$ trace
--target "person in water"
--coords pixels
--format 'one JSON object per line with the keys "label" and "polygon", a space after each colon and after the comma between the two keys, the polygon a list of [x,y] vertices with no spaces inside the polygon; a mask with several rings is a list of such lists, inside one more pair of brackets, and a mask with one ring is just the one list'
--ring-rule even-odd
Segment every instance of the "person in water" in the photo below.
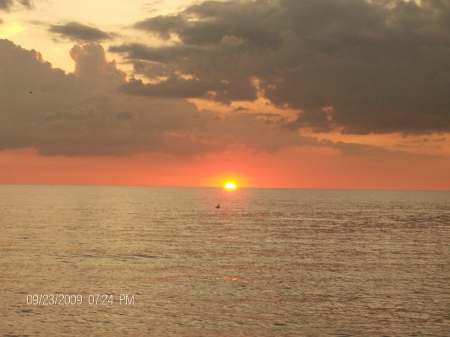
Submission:
{"label": "person in water", "polygon": [[214,208],[220,208],[220,205],[218,203],[217,206]]}

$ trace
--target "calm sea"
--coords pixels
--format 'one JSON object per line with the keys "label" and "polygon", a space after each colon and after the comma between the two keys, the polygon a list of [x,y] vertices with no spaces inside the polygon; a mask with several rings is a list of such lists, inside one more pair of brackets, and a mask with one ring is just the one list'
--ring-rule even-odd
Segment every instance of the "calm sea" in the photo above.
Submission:
{"label": "calm sea", "polygon": [[239,189],[231,193],[218,188],[18,186],[0,185],[0,336],[359,336],[450,336],[450,192],[308,190],[292,189]]}

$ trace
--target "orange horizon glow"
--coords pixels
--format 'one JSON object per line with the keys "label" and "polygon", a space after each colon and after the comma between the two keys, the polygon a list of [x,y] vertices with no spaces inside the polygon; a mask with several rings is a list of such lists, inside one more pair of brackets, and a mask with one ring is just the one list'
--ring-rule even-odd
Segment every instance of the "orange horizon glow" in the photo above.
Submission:
{"label": "orange horizon glow", "polygon": [[0,151],[0,184],[76,185],[109,186],[136,186],[223,187],[228,182],[235,182],[239,188],[293,188],[350,189],[405,190],[450,190],[450,180],[448,174],[450,170],[450,163],[447,158],[431,157],[425,158],[417,156],[396,158],[392,157],[374,157],[342,156],[339,152],[331,149],[302,147],[283,150],[275,154],[261,152],[256,154],[241,148],[236,148],[234,152],[226,155],[214,154],[194,159],[178,158],[156,154],[138,154],[127,157],[84,157],[40,156],[36,149],[30,148]]}

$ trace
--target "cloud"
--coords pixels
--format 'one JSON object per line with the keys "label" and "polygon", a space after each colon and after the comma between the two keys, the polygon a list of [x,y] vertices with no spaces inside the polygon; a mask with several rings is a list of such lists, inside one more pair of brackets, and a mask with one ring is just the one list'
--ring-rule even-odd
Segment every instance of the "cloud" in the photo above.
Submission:
{"label": "cloud", "polygon": [[[253,114],[240,109],[225,115],[213,111],[199,110],[181,97],[206,94],[197,88],[207,87],[227,91],[226,83],[219,82],[198,84],[196,79],[173,78],[155,85],[145,84],[135,79],[128,81],[124,72],[117,68],[116,63],[107,59],[103,48],[98,42],[75,46],[69,51],[75,63],[75,72],[68,74],[45,61],[39,52],[22,48],[7,40],[0,40],[0,150],[35,147],[40,155],[51,156],[57,155],[72,156],[126,156],[135,153],[157,152],[173,156],[193,157],[213,153],[222,153],[231,149],[244,147],[256,152],[266,151],[273,153],[287,147],[306,146],[334,148],[348,155],[399,155],[373,146],[335,142],[302,136],[298,132],[289,130],[290,123],[278,114],[265,113]],[[134,85],[132,97],[122,91]],[[162,93],[171,99],[160,99]],[[135,94],[140,90],[144,91],[139,95]]]}
{"label": "cloud", "polygon": [[197,53],[201,53],[202,49],[195,47],[187,47],[183,45],[173,45],[169,47],[165,46],[161,47],[151,47],[136,43],[126,44],[119,46],[112,46],[108,49],[111,52],[124,54],[127,58],[132,60],[135,59],[156,62],[164,64],[178,62],[182,59],[193,55]]}
{"label": "cloud", "polygon": [[33,2],[34,1],[28,0],[18,0],[19,3],[26,7],[30,8],[30,9],[34,7]]}
{"label": "cloud", "polygon": [[12,0],[0,0],[0,10],[8,11],[11,6],[12,6],[13,2]]}
{"label": "cloud", "polygon": [[[168,90],[159,90],[160,97],[170,97],[175,83],[180,87],[190,86],[193,95],[182,96],[186,98],[197,98],[202,96],[206,99],[212,99],[228,104],[232,101],[253,101],[257,99],[257,90],[245,68],[246,64],[230,64],[231,60],[225,58],[232,55],[224,48],[217,50],[211,50],[207,56],[205,50],[196,46],[175,45],[158,48],[145,46],[141,44],[125,44],[120,46],[113,46],[109,48],[110,52],[125,54],[128,59],[133,63],[136,74],[142,74],[151,79],[158,79],[162,77],[169,78],[169,81],[165,79],[160,85],[147,86],[147,88],[158,88],[163,87]],[[141,90],[142,86],[131,82],[127,89],[127,93],[148,95],[148,91]],[[176,81],[179,72],[189,75],[193,74],[197,81],[187,81],[180,78]],[[223,63],[219,66],[223,69],[220,73],[216,73],[216,61]],[[214,92],[214,95],[199,95],[199,93]],[[204,76],[204,72],[208,72],[208,76]]]}
{"label": "cloud", "polygon": [[[13,8],[14,2],[13,0],[12,0],[0,0],[0,10],[7,11],[9,11],[12,6]],[[29,0],[18,0],[18,4],[19,3],[24,6],[29,8],[30,9],[34,8],[33,1]]]}
{"label": "cloud", "polygon": [[114,90],[120,85],[126,83],[126,74],[117,68],[115,60],[109,62],[106,58],[105,52],[102,46],[97,43],[90,43],[82,45],[75,45],[70,51],[70,55],[75,63],[75,69],[74,73],[79,81],[83,81],[85,86],[89,86],[91,89],[96,88]]}
{"label": "cloud", "polygon": [[250,109],[240,106],[238,107],[233,109],[233,111],[238,111],[236,112],[241,111],[245,111]]}
{"label": "cloud", "polygon": [[[223,91],[227,85],[221,82],[203,81],[192,79],[183,79],[173,77],[155,84],[143,84],[142,80],[131,79],[130,81],[125,84],[121,85],[120,90],[123,92],[130,94],[151,97],[174,98],[202,98],[207,96],[209,91]],[[213,95],[215,100],[220,100],[220,96]]]}
{"label": "cloud", "polygon": [[110,40],[115,37],[115,33],[108,33],[101,30],[97,28],[84,25],[77,22],[70,22],[63,25],[51,25],[49,29],[50,32],[57,34],[62,38],[77,42],[100,42],[106,40]]}
{"label": "cloud", "polygon": [[[236,1],[205,1],[188,7],[175,15],[151,17],[135,23],[134,28],[170,42],[162,47],[152,47],[139,44],[127,44],[110,47],[110,51],[123,54],[134,66],[136,73],[149,77],[153,84],[130,82],[125,92],[136,95],[167,97],[187,83],[181,80],[164,83],[165,79],[193,78],[196,82],[188,82],[193,93],[214,91],[223,103],[256,100],[256,89],[276,107],[298,110],[298,118],[287,126],[293,130],[308,128],[317,132],[339,131],[345,134],[393,133],[424,134],[450,131],[450,96],[447,91],[450,86],[450,6],[448,1],[438,0],[407,1],[387,0],[284,0]],[[227,83],[225,88],[217,88],[217,83]],[[212,99],[207,94],[201,98]],[[154,79],[164,81],[155,84]]]}
{"label": "cloud", "polygon": [[[170,79],[160,86],[152,87],[135,80],[128,82],[124,73],[118,69],[114,61],[107,60],[103,47],[96,43],[75,46],[69,51],[75,63],[75,72],[68,74],[46,62],[39,52],[22,48],[7,40],[0,40],[0,150],[29,147],[37,148],[40,155],[91,156],[124,156],[140,152],[156,152],[179,156],[196,156],[214,152],[223,152],[235,146],[244,146],[254,150],[275,152],[284,147],[307,145],[322,146],[317,140],[301,136],[294,132],[287,132],[282,128],[283,120],[273,121],[263,119],[248,113],[238,113],[224,117],[213,111],[199,111],[195,105],[181,99],[162,100],[152,96],[160,90],[172,92],[170,97],[183,97],[187,95],[204,95],[203,91],[196,93],[191,91],[191,87],[197,88],[195,80]],[[126,88],[130,85],[139,85],[147,97],[131,96],[120,92],[118,88]],[[205,87],[222,86],[218,83],[203,83]],[[164,85],[173,86],[170,90]]]}
{"label": "cloud", "polygon": [[219,44],[224,39],[241,39],[255,46],[276,47],[281,43],[280,37],[272,33],[270,29],[260,29],[268,21],[258,22],[258,19],[270,17],[273,10],[272,2],[266,1],[251,2],[247,1],[231,1],[227,2],[211,1],[206,1],[200,4],[192,5],[178,15],[170,16],[159,16],[135,23],[135,28],[156,34],[162,38],[168,40],[171,34],[177,34],[184,44],[202,46]]}

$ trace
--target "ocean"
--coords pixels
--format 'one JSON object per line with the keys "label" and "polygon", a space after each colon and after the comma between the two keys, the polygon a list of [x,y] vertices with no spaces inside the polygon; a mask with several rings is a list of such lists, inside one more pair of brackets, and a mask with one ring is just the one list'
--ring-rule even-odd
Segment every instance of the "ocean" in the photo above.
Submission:
{"label": "ocean", "polygon": [[238,189],[231,192],[216,188],[52,186],[0,185],[0,336],[332,336],[450,336],[450,192],[281,189]]}

